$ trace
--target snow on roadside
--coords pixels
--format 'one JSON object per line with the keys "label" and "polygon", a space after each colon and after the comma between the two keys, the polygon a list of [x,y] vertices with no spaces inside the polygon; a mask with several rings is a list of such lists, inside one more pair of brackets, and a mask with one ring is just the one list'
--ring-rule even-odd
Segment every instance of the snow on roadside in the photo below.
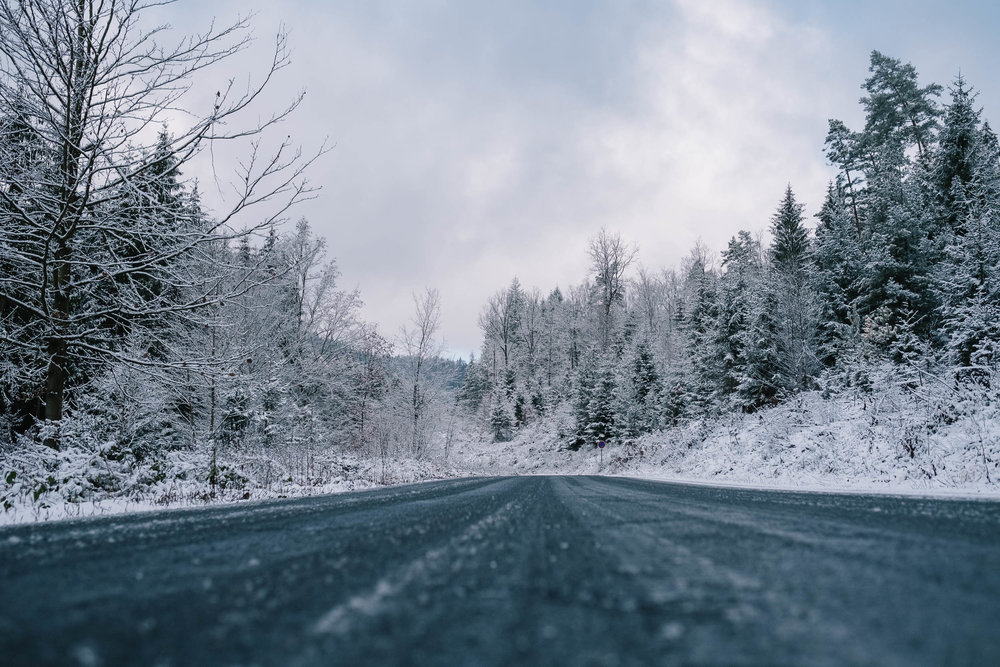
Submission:
{"label": "snow on roadside", "polygon": [[680,428],[644,437],[613,451],[608,472],[648,477],[725,482],[774,488],[815,489],[848,489],[893,493],[908,491],[941,495],[1000,495],[1000,420],[993,405],[979,405],[962,416],[946,419],[893,389],[872,398],[841,396],[825,399],[816,391],[782,405],[753,415],[733,415],[706,422],[689,423]]}
{"label": "snow on roadside", "polygon": [[208,483],[208,453],[177,451],[143,464],[99,444],[58,453],[44,448],[8,455],[0,482],[0,525],[275,498],[336,493],[418,481],[463,476],[545,474],[601,474],[694,483],[792,490],[819,490],[1000,498],[1000,401],[987,392],[975,394],[935,391],[886,383],[880,392],[869,394],[851,392],[825,397],[818,392],[804,394],[778,406],[749,415],[737,414],[684,422],[675,427],[628,441],[610,440],[602,455],[594,445],[574,452],[567,447],[573,419],[566,405],[544,420],[520,429],[512,442],[494,444],[484,430],[466,421],[444,433],[426,457],[377,460],[350,452],[332,451],[316,455],[309,473],[282,460],[245,456],[218,461],[220,484],[213,490]]}
{"label": "snow on roadside", "polygon": [[468,467],[491,469],[496,474],[604,474],[662,480],[790,490],[819,490],[971,497],[1000,497],[1000,411],[995,403],[986,400],[957,406],[949,402],[917,400],[905,390],[891,386],[880,393],[868,396],[853,393],[824,397],[818,392],[805,393],[782,405],[752,414],[737,414],[684,422],[673,428],[626,441],[610,441],[602,456],[594,445],[573,452],[566,447],[567,413],[521,430],[512,442],[461,448]]}
{"label": "snow on roadside", "polygon": [[213,490],[208,481],[209,457],[207,452],[178,451],[144,462],[109,460],[100,447],[93,450],[80,448],[58,452],[39,446],[39,450],[24,452],[5,461],[4,479],[0,479],[0,526],[171,509],[203,507],[257,500],[301,497],[354,491],[465,475],[463,471],[428,458],[389,458],[383,463],[349,452],[317,455],[312,474],[290,469],[280,461],[246,456],[218,461],[219,482]]}

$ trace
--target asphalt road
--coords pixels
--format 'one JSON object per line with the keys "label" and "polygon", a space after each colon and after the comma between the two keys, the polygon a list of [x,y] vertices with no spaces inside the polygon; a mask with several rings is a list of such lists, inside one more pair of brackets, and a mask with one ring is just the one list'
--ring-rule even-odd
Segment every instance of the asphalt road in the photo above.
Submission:
{"label": "asphalt road", "polygon": [[523,477],[446,481],[354,494],[7,528],[0,530],[0,663],[7,665],[333,665],[443,664],[510,665],[757,664],[1000,665],[1000,503],[868,496],[746,491],[595,477]]}

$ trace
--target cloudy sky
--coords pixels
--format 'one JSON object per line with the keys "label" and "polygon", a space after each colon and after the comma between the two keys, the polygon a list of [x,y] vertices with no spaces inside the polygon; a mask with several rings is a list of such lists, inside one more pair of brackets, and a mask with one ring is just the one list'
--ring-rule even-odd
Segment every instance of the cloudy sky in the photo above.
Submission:
{"label": "cloudy sky", "polygon": [[[442,294],[442,334],[447,354],[466,356],[480,344],[476,318],[487,297],[515,277],[544,291],[580,282],[587,272],[586,241],[604,226],[639,246],[641,263],[652,270],[676,265],[699,238],[718,251],[738,229],[764,230],[788,182],[812,216],[833,173],[821,155],[828,117],[838,117],[857,128],[862,122],[858,101],[872,48],[915,64],[924,82],[950,83],[959,69],[978,90],[987,119],[1000,118],[1000,87],[995,68],[1000,52],[995,36],[1000,14],[989,2],[762,0],[241,0],[206,3],[182,2],[165,11],[166,19],[183,31],[253,11],[259,50],[281,23],[290,32],[293,60],[264,102],[276,106],[304,87],[308,96],[285,129],[307,149],[327,138],[335,146],[313,168],[310,178],[323,192],[298,210],[327,241],[342,270],[342,285],[361,288],[366,316],[392,337],[412,314],[411,292],[435,286]],[[253,59],[229,64],[254,69]]]}

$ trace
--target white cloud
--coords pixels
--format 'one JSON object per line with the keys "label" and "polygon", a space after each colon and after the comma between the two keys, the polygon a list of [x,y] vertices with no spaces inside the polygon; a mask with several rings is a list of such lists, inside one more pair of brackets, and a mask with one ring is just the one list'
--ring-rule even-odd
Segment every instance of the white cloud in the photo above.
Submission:
{"label": "white cloud", "polygon": [[617,184],[621,230],[639,241],[646,264],[675,264],[699,236],[718,251],[740,227],[754,230],[766,227],[788,181],[815,212],[831,174],[820,155],[830,101],[820,87],[812,84],[818,64],[829,55],[829,45],[820,32],[790,24],[765,9],[745,2],[708,3],[678,0],[678,14],[656,26],[638,52],[637,64],[641,104],[630,113],[608,113],[587,130],[589,159],[603,177]]}
{"label": "white cloud", "polygon": [[[347,171],[391,155],[383,170],[369,169],[360,182],[338,169],[329,174],[338,199],[379,242],[354,241],[363,251],[357,258],[343,257],[345,275],[358,275],[372,315],[391,330],[408,315],[410,289],[429,283],[442,289],[445,334],[454,350],[467,350],[478,344],[477,315],[487,296],[517,275],[523,283],[548,289],[584,279],[586,240],[604,225],[639,243],[643,262],[650,266],[675,265],[699,237],[718,250],[739,228],[765,229],[788,181],[815,211],[830,175],[820,151],[830,101],[812,83],[830,48],[819,32],[785,22],[772,12],[747,2],[704,3],[680,0],[674,10],[655,18],[621,44],[621,100],[582,96],[553,80],[550,87],[454,80],[368,46],[360,60],[391,61],[378,67],[379,77],[350,77],[362,100],[338,94],[333,108],[366,100],[387,106],[377,129],[363,124],[359,144],[336,157]],[[349,130],[352,113],[345,108],[337,133]],[[345,62],[358,62],[358,54],[341,45]],[[349,190],[369,198],[364,204],[348,201]],[[329,229],[337,249],[337,225]]]}
{"label": "white cloud", "polygon": [[[412,291],[435,285],[443,296],[443,333],[452,349],[466,354],[478,345],[477,315],[487,296],[516,277],[546,290],[585,278],[587,239],[604,225],[639,243],[642,262],[651,267],[676,264],[699,236],[717,250],[740,228],[764,228],[788,181],[815,212],[830,174],[821,155],[827,115],[834,115],[828,92],[815,81],[827,69],[832,50],[822,33],[790,22],[752,2],[676,0],[675,5],[567,4],[563,14],[541,11],[532,4],[338,3],[254,3],[261,12],[255,21],[261,40],[283,20],[291,30],[294,61],[266,101],[275,105],[305,86],[308,98],[286,130],[308,145],[328,135],[337,147],[313,169],[311,180],[325,188],[320,198],[299,210],[327,237],[348,286],[360,285],[368,314],[391,335],[410,317]],[[253,8],[242,2],[212,7],[223,17]],[[507,17],[514,12],[536,12],[529,16]]]}

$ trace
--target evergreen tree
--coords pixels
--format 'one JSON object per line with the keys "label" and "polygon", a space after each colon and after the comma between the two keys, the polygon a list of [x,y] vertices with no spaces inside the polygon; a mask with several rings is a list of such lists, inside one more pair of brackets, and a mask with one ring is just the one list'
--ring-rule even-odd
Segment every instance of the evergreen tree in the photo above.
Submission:
{"label": "evergreen tree", "polygon": [[804,206],[796,202],[790,184],[772,220],[771,228],[773,239],[770,251],[772,267],[768,289],[773,294],[769,300],[774,306],[775,342],[780,372],[775,378],[783,391],[792,392],[810,389],[818,372],[818,359],[815,345],[818,326],[818,300],[810,285],[810,278],[813,262],[808,231],[804,225],[803,214]]}
{"label": "evergreen tree", "polygon": [[595,446],[600,439],[606,441],[617,436],[619,431],[619,422],[618,411],[620,399],[620,394],[616,376],[617,362],[612,356],[606,356],[599,362],[588,407],[587,423],[583,433],[583,438],[585,446]]}
{"label": "evergreen tree", "polygon": [[457,398],[466,405],[471,412],[477,412],[484,400],[490,393],[491,387],[489,371],[482,362],[477,362],[473,355],[468,364],[463,383]]}
{"label": "evergreen tree", "polygon": [[952,101],[945,111],[943,125],[933,167],[933,180],[945,211],[947,228],[957,232],[958,221],[967,214],[968,187],[975,176],[980,128],[980,113],[974,106],[976,94],[967,86],[963,77],[959,75],[951,89]]}
{"label": "evergreen tree", "polygon": [[921,158],[925,158],[935,137],[940,112],[934,100],[942,92],[942,86],[935,84],[919,87],[917,72],[913,65],[887,56],[877,51],[872,51],[869,70],[871,74],[863,86],[867,94],[860,99],[867,114],[865,132],[867,141],[876,145],[894,144],[915,145]]}
{"label": "evergreen tree", "polygon": [[[741,333],[739,345],[744,352],[744,360],[739,369],[736,403],[743,411],[752,412],[762,407],[774,404],[779,400],[787,387],[782,377],[778,345],[778,325],[775,319],[776,306],[775,291],[762,281],[760,288],[749,291],[748,321]],[[766,273],[761,277],[766,281],[771,273]]]}
{"label": "evergreen tree", "polygon": [[1000,145],[987,124],[977,134],[973,174],[965,190],[967,195],[962,206],[963,212],[938,272],[938,282],[942,300],[943,324],[953,362],[960,367],[991,365],[997,362],[1000,349],[1000,242]]}
{"label": "evergreen tree", "polygon": [[761,261],[760,244],[750,236],[749,232],[743,231],[730,240],[728,248],[723,254],[723,265],[725,272],[720,279],[719,300],[719,310],[716,345],[721,352],[721,363],[720,400],[727,400],[737,393],[741,379],[746,375],[747,354],[745,333],[749,325],[753,300],[752,290],[761,288]]}
{"label": "evergreen tree", "polygon": [[650,432],[660,426],[661,420],[659,415],[661,399],[660,375],[653,354],[647,341],[640,341],[633,350],[628,369],[627,382],[623,382],[626,390],[621,392],[624,400],[620,402],[619,413],[616,419],[620,425],[620,430],[627,436],[636,436]]}
{"label": "evergreen tree", "polygon": [[505,442],[510,440],[515,423],[513,412],[508,399],[502,395],[495,398],[493,407],[490,413],[490,424],[495,442]]}
{"label": "evergreen tree", "polygon": [[790,183],[779,207],[771,222],[771,230],[773,239],[770,251],[771,261],[779,272],[793,280],[799,280],[805,272],[809,258],[809,236],[803,222],[804,205],[796,202]]}
{"label": "evergreen tree", "polygon": [[573,401],[574,434],[571,443],[571,448],[577,450],[587,442],[590,436],[591,408],[597,393],[597,380],[596,357],[588,356],[576,374]]}
{"label": "evergreen tree", "polygon": [[825,366],[833,366],[841,355],[845,345],[851,345],[860,333],[860,324],[855,305],[858,295],[859,279],[864,269],[864,252],[854,229],[842,189],[830,183],[825,201],[817,217],[819,221],[816,231],[813,256],[816,265],[811,283],[819,298],[819,329],[817,341],[817,355]]}
{"label": "evergreen tree", "polygon": [[857,302],[859,312],[866,316],[882,308],[888,309],[889,322],[892,326],[911,327],[923,338],[930,338],[935,330],[938,304],[933,281],[933,268],[940,255],[940,217],[932,205],[924,181],[914,179],[901,185],[901,193],[897,201],[887,204],[875,224],[873,233],[866,250],[867,261]]}
{"label": "evergreen tree", "polygon": [[825,141],[826,149],[826,155],[829,161],[841,169],[838,179],[842,177],[846,188],[846,196],[849,200],[856,238],[860,242],[863,236],[861,206],[858,201],[863,195],[863,161],[861,155],[863,139],[860,135],[850,131],[842,121],[834,119],[829,119],[829,130]]}
{"label": "evergreen tree", "polygon": [[[934,293],[931,267],[939,257],[942,248],[940,216],[933,184],[932,156],[941,114],[935,101],[941,90],[937,84],[919,86],[915,68],[875,51],[872,55],[869,78],[863,84],[867,94],[861,100],[866,112],[865,130],[851,137],[849,156],[862,168],[864,177],[863,205],[864,235],[859,236],[865,256],[864,270],[859,277],[853,305],[862,321],[877,312],[888,315],[887,325],[900,331],[912,329],[915,335],[931,340],[935,331],[937,301]],[[828,142],[828,156],[843,158],[842,151],[835,151],[836,142]],[[915,147],[919,159],[915,165],[910,162],[908,151]]]}
{"label": "evergreen tree", "polygon": [[686,349],[689,365],[686,373],[685,388],[688,393],[686,403],[694,412],[709,413],[718,409],[717,397],[722,381],[721,356],[717,347],[718,306],[716,278],[714,271],[707,267],[705,256],[696,249],[687,272],[686,282],[689,296],[684,319],[684,329],[686,333]]}

